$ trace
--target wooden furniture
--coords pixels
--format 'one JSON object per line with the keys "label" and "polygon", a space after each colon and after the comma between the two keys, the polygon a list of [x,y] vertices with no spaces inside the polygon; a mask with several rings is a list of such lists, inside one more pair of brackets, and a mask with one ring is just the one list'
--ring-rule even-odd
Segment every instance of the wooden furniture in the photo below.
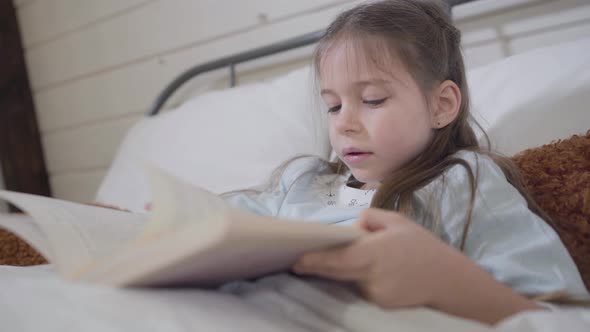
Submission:
{"label": "wooden furniture", "polygon": [[22,45],[15,10],[12,1],[2,0],[0,6],[0,163],[5,185],[5,189],[42,195],[50,196],[50,188],[36,116],[27,73]]}

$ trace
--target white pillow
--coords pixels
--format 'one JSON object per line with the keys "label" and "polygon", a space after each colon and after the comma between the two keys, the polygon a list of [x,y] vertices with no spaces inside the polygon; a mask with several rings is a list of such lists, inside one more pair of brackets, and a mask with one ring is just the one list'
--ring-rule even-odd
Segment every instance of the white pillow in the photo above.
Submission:
{"label": "white pillow", "polygon": [[[217,193],[259,185],[264,182],[275,167],[295,154],[310,153],[327,158],[330,150],[326,131],[313,104],[311,79],[309,68],[304,68],[266,84],[257,84],[201,95],[172,111],[142,120],[130,130],[97,194],[96,201],[139,211],[150,198],[149,191],[138,164],[140,160],[149,160],[178,176]],[[590,41],[588,38],[523,53],[468,72],[474,115],[488,133],[496,149],[508,155],[578,133],[585,133],[590,127],[590,72],[587,68],[590,64]]]}
{"label": "white pillow", "polygon": [[142,161],[150,161],[179,177],[216,193],[256,186],[266,182],[273,170],[286,160],[298,154],[312,154],[327,158],[329,154],[329,145],[326,132],[322,125],[320,112],[313,107],[312,96],[312,78],[309,68],[302,68],[270,82],[242,86],[231,89],[206,93],[185,103],[175,110],[163,112],[153,117],[142,119],[127,134],[96,196],[96,202],[115,205],[135,211],[141,211],[150,199],[149,189],[140,166]]}
{"label": "white pillow", "polygon": [[549,143],[554,140],[584,133],[590,128],[590,37],[574,41],[537,49],[510,57],[489,65],[468,72],[468,81],[470,85],[474,117],[478,119],[491,138],[494,147],[504,154],[510,156],[525,149]]}

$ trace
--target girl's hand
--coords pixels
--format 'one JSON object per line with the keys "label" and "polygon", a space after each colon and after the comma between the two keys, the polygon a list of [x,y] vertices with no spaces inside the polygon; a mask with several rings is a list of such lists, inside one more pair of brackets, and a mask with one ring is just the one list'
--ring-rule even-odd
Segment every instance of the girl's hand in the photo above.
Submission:
{"label": "girl's hand", "polygon": [[93,206],[110,209],[126,212],[131,212],[130,210],[121,208],[121,207],[116,206],[112,205],[108,205],[99,203],[87,203],[87,205]]}
{"label": "girl's hand", "polygon": [[500,283],[461,253],[437,238],[424,228],[398,213],[377,209],[367,209],[359,218],[360,226],[372,232],[349,246],[304,254],[293,268],[296,273],[314,275],[336,280],[354,282],[368,300],[386,309],[416,306],[428,306],[458,316],[492,324],[521,311],[541,309],[536,303],[514,292],[508,287]]}
{"label": "girl's hand", "polygon": [[368,209],[359,217],[359,225],[372,233],[349,246],[304,254],[293,268],[297,274],[310,274],[335,280],[355,282],[364,297],[384,308],[393,308],[432,304],[444,277],[450,271],[443,269],[445,257],[452,249],[438,239],[428,231],[399,213],[377,209]]}

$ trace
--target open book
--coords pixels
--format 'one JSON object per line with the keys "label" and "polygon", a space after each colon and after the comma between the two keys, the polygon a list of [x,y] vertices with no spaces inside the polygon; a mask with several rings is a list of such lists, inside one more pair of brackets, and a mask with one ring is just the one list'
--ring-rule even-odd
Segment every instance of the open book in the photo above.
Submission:
{"label": "open book", "polygon": [[22,238],[46,257],[65,278],[117,286],[215,286],[228,281],[251,278],[287,270],[303,252],[349,243],[365,233],[359,228],[348,226],[334,226],[298,221],[290,221],[252,214],[232,207],[221,198],[205,190],[185,183],[155,168],[148,168],[148,176],[152,190],[153,206],[151,213],[131,213],[16,192],[0,191],[0,197],[23,210],[27,214],[0,214],[0,227],[6,228]]}

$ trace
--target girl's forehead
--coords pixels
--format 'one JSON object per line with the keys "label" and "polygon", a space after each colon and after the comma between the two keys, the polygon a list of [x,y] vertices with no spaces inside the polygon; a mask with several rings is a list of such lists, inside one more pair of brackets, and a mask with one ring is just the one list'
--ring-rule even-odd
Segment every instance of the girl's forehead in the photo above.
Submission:
{"label": "girl's forehead", "polygon": [[344,80],[349,81],[361,81],[378,79],[387,80],[394,78],[397,80],[405,80],[409,78],[409,74],[400,59],[390,50],[386,50],[380,47],[367,47],[366,43],[360,43],[341,41],[330,45],[323,53],[318,64],[319,68],[320,80],[324,82],[340,81]]}

